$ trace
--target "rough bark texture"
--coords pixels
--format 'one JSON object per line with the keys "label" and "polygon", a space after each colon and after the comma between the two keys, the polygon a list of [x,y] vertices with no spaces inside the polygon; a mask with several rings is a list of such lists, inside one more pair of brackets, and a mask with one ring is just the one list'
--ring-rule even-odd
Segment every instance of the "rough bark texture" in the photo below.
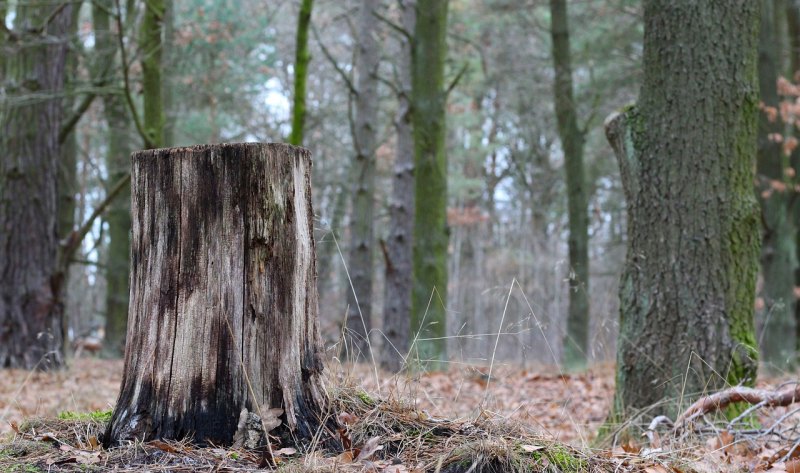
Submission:
{"label": "rough bark texture", "polygon": [[225,144],[143,151],[132,155],[132,295],[122,388],[105,440],[109,444],[135,439],[191,437],[195,442],[231,445],[244,409],[263,418],[270,408],[283,408],[283,434],[289,428],[297,439],[310,439],[320,428],[327,399],[322,385],[310,185],[310,156],[307,150],[280,144]]}
{"label": "rough bark texture", "polygon": [[372,326],[372,294],[374,239],[374,198],[378,102],[378,68],[380,64],[380,50],[378,24],[374,15],[380,5],[379,0],[362,0],[358,19],[359,45],[357,89],[358,93],[355,97],[355,116],[354,139],[356,154],[352,174],[355,186],[352,204],[351,235],[349,249],[349,272],[353,286],[348,291],[348,309],[346,327],[349,340],[348,346],[350,358],[372,360],[371,345],[368,339]]}
{"label": "rough bark texture", "polygon": [[305,100],[306,98],[306,84],[308,68],[308,64],[310,61],[310,55],[308,49],[308,33],[311,21],[311,17],[313,5],[313,0],[302,0],[298,20],[298,24],[296,40],[296,48],[294,70],[294,93],[292,115],[292,129],[289,141],[292,145],[300,146],[303,142],[306,108]]}
{"label": "rough bark texture", "polygon": [[164,140],[165,117],[162,99],[162,84],[161,79],[162,57],[162,29],[165,10],[165,0],[146,0],[141,28],[140,37],[142,56],[141,62],[142,68],[142,83],[144,102],[144,132],[148,143],[154,147],[163,146]]}
{"label": "rough bark texture", "polygon": [[[752,191],[758,109],[757,68],[759,4],[750,0],[696,2],[688,0],[650,0],[645,2],[644,79],[637,106],[609,119],[606,131],[619,160],[628,209],[628,251],[620,286],[621,322],[617,361],[615,410],[618,415],[668,399],[692,398],[728,384],[754,383],[757,353],[753,320],[754,293],[759,251],[758,207]],[[677,402],[659,409],[674,413]]]}
{"label": "rough bark texture", "polygon": [[445,147],[446,130],[445,117],[444,65],[447,52],[446,39],[448,0],[419,0],[417,4],[412,63],[412,116],[415,158],[415,203],[413,244],[413,285],[411,315],[412,332],[416,338],[412,355],[424,366],[434,369],[441,369],[446,356],[446,313],[448,277],[447,270],[449,232],[447,226],[447,161]]}
{"label": "rough bark texture", "polygon": [[[119,196],[109,205],[107,216],[109,241],[105,273],[107,283],[106,296],[106,314],[105,337],[103,348],[105,356],[118,357],[124,353],[129,299],[130,233],[131,228],[130,205],[130,185],[125,185]],[[104,116],[108,127],[106,165],[109,175],[109,183],[116,183],[129,172],[129,155],[132,149],[129,127],[130,122],[126,106],[120,94],[110,94],[103,97]],[[109,12],[113,12],[114,4],[113,0],[95,0],[92,10],[96,42],[97,62],[94,71],[96,76],[115,70],[117,43],[116,33],[111,30]],[[107,78],[95,77],[95,82],[102,80],[109,81]]]}
{"label": "rough bark texture", "polygon": [[39,368],[55,368],[62,363],[63,339],[63,307],[60,299],[63,275],[57,271],[58,245],[57,233],[58,163],[60,157],[59,134],[63,110],[60,98],[63,91],[69,27],[72,5],[19,1],[16,7],[15,38],[6,37],[4,59],[6,96],[0,107],[0,240],[0,367]]}
{"label": "rough bark texture", "polygon": [[566,0],[550,0],[552,49],[555,73],[554,90],[554,98],[559,134],[564,154],[568,203],[569,231],[568,245],[569,257],[569,307],[566,336],[564,342],[564,362],[568,367],[578,368],[586,365],[587,360],[589,329],[589,310],[588,223],[588,195],[583,162],[584,134],[578,126],[576,104],[574,99],[571,60],[567,5]]}
{"label": "rough bark texture", "polygon": [[[763,279],[763,287],[760,294],[764,301],[763,308],[757,314],[761,332],[759,338],[763,358],[772,369],[784,370],[795,352],[796,322],[794,312],[794,272],[797,265],[795,242],[795,228],[790,207],[790,195],[785,186],[791,182],[784,172],[789,165],[789,157],[784,155],[781,144],[770,138],[769,134],[783,134],[785,125],[777,120],[770,121],[765,113],[761,113],[759,121],[756,192],[761,206],[763,230],[762,238],[761,264]],[[780,41],[776,34],[777,30],[775,0],[761,0],[761,22],[758,66],[761,102],[770,107],[779,107],[777,84],[781,58]]]}
{"label": "rough bark texture", "polygon": [[[385,244],[385,282],[383,324],[384,340],[381,357],[381,366],[392,372],[397,372],[403,368],[403,362],[409,348],[412,283],[412,242],[414,219],[414,144],[411,125],[411,67],[412,45],[408,38],[403,38],[403,52],[398,60],[398,74],[400,79],[397,111],[394,122],[397,138],[392,183],[392,194],[389,207],[390,217],[389,230]],[[399,0],[402,11],[402,27],[409,32],[414,31],[416,19],[416,0]]]}

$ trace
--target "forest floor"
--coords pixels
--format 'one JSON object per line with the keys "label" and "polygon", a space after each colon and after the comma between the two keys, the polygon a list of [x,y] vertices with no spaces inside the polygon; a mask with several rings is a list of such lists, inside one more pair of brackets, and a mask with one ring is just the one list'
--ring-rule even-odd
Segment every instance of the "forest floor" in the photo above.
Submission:
{"label": "forest floor", "polygon": [[[0,472],[34,471],[107,471],[140,471],[146,463],[151,471],[252,471],[260,466],[282,464],[285,471],[367,471],[399,473],[421,471],[640,471],[645,473],[739,471],[800,472],[800,446],[800,415],[796,406],[757,410],[762,427],[725,428],[725,420],[709,415],[703,427],[675,439],[662,429],[640,437],[651,419],[642,416],[636,436],[619,445],[597,445],[594,436],[605,420],[613,393],[613,367],[601,364],[582,374],[563,374],[550,368],[527,368],[499,365],[492,368],[463,367],[443,373],[422,374],[412,379],[377,372],[369,366],[329,365],[327,381],[339,410],[349,413],[340,423],[350,424],[346,433],[341,433],[344,443],[352,443],[350,451],[337,456],[307,455],[303,458],[291,449],[275,450],[266,464],[265,457],[217,449],[193,449],[185,444],[159,442],[141,445],[123,454],[99,450],[96,442],[102,430],[103,415],[114,405],[121,378],[122,362],[83,358],[72,361],[68,370],[51,373],[34,373],[18,370],[0,371]],[[788,376],[760,381],[763,388],[777,388]],[[401,438],[392,433],[404,430],[416,432],[416,438]],[[100,412],[96,415],[70,414]]]}

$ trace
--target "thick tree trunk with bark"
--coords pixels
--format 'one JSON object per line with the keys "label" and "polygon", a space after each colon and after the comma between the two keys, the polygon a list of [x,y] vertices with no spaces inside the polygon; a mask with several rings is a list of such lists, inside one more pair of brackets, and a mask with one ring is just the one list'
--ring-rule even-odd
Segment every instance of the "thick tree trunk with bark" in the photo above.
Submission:
{"label": "thick tree trunk with bark", "polygon": [[357,88],[358,93],[355,98],[355,113],[354,142],[356,153],[352,174],[355,186],[352,205],[351,234],[349,249],[349,272],[353,287],[348,289],[348,309],[346,325],[349,342],[350,358],[372,360],[371,345],[368,338],[372,327],[372,293],[374,238],[374,198],[378,102],[378,68],[380,64],[380,50],[378,24],[375,15],[380,4],[379,0],[363,0],[358,18],[359,42],[359,54]]}
{"label": "thick tree trunk with bark", "polygon": [[636,106],[608,119],[606,132],[618,158],[628,207],[628,251],[620,286],[621,322],[617,361],[615,412],[621,414],[665,400],[675,400],[659,410],[675,413],[679,399],[691,399],[729,384],[755,382],[757,351],[753,320],[754,294],[759,252],[758,207],[752,190],[758,109],[757,66],[759,3],[748,0],[721,2],[697,2],[689,0],[652,0],[645,2],[644,81]]}
{"label": "thick tree trunk with bark", "polygon": [[441,369],[446,358],[446,311],[448,278],[447,271],[449,232],[447,225],[447,160],[445,146],[446,135],[444,69],[447,52],[446,38],[448,7],[448,0],[417,0],[412,61],[412,117],[415,154],[415,197],[413,261],[413,286],[411,310],[412,332],[417,336],[412,355],[424,366],[434,369]]}
{"label": "thick tree trunk with bark", "polygon": [[[770,367],[783,371],[794,355],[796,345],[795,334],[797,330],[794,311],[794,272],[797,265],[795,242],[796,232],[790,205],[791,178],[785,175],[785,170],[790,164],[789,156],[784,155],[781,144],[769,136],[783,133],[785,124],[762,113],[759,118],[756,192],[761,205],[763,229],[761,258],[763,287],[760,294],[764,301],[763,307],[757,312],[761,333],[760,340],[763,357]],[[758,67],[761,102],[768,107],[779,108],[777,84],[782,56],[779,39],[776,34],[779,29],[776,15],[775,0],[760,0],[762,8]]]}
{"label": "thick tree trunk with bark", "polygon": [[552,47],[555,73],[554,98],[559,134],[564,154],[568,203],[569,229],[568,247],[569,255],[569,305],[566,336],[564,342],[564,362],[568,367],[577,368],[585,366],[587,361],[589,330],[589,312],[588,221],[588,195],[583,162],[584,132],[579,128],[577,118],[577,107],[574,99],[568,19],[567,4],[566,0],[550,0]]}
{"label": "thick tree trunk with bark", "polygon": [[322,427],[327,401],[322,382],[310,183],[310,156],[307,150],[281,144],[224,144],[142,151],[132,155],[132,295],[122,388],[105,440],[108,445],[135,439],[191,437],[196,443],[228,445],[252,434],[238,423],[252,425],[255,414],[269,429],[277,408],[283,410],[278,435],[292,433],[296,439],[309,439]]}
{"label": "thick tree trunk with bark", "polygon": [[0,368],[56,368],[63,362],[63,305],[61,301],[63,275],[58,268],[57,208],[58,192],[58,167],[60,155],[59,135],[63,111],[61,99],[64,84],[69,25],[72,15],[72,5],[21,1],[17,5],[14,33],[5,32],[3,61],[6,96],[0,107]]}
{"label": "thick tree trunk with bark", "polygon": [[[402,37],[402,53],[398,61],[399,90],[398,97],[398,106],[394,122],[396,133],[396,146],[392,182],[392,194],[389,206],[390,218],[389,231],[384,245],[385,273],[384,309],[383,331],[385,338],[382,349],[381,366],[392,372],[398,372],[403,366],[403,361],[409,349],[412,282],[412,242],[414,215],[414,145],[411,124],[411,65],[412,45],[407,37]],[[407,33],[414,31],[416,19],[416,0],[399,0],[402,11],[402,26]]]}

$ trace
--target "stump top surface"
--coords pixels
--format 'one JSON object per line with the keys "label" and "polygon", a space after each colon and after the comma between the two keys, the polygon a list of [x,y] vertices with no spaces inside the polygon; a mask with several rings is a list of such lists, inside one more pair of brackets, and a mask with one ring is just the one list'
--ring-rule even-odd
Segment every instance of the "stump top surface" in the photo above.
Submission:
{"label": "stump top surface", "polygon": [[308,153],[309,149],[292,145],[287,143],[275,142],[263,143],[265,142],[240,142],[234,143],[200,144],[196,145],[176,147],[160,148],[141,150],[133,152],[131,156],[133,158],[149,156],[166,156],[179,153],[203,154],[209,151],[218,151],[222,153],[230,151],[252,151],[258,149],[269,149],[278,152],[282,152],[287,154],[298,151]]}

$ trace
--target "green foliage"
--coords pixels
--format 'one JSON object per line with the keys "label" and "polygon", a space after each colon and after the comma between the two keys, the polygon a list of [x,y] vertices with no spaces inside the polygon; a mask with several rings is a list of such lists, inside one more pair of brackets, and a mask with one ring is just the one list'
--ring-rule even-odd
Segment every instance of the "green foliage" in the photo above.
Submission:
{"label": "green foliage", "polygon": [[275,65],[278,59],[273,21],[275,14],[252,2],[187,0],[176,3],[175,42],[169,63],[165,64],[165,73],[175,95],[174,106],[176,145],[228,141],[235,137],[240,140],[251,131],[250,121],[264,113],[263,105],[268,88],[267,83],[276,77]]}
{"label": "green foliage", "polygon": [[85,412],[63,411],[58,414],[59,419],[71,421],[93,421],[101,423],[110,422],[113,410],[109,409],[107,410],[99,410],[91,412]]}

